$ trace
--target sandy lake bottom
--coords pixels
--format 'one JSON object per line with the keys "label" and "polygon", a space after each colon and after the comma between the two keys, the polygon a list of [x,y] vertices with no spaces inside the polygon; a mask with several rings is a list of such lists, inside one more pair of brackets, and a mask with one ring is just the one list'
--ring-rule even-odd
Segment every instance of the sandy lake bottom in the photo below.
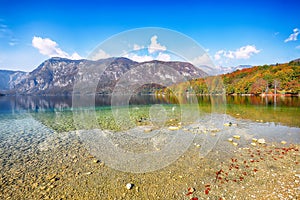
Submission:
{"label": "sandy lake bottom", "polygon": [[[151,159],[141,163],[138,169],[123,168],[104,158],[107,152],[94,153],[87,147],[87,143],[82,136],[82,131],[71,130],[66,132],[53,130],[45,121],[39,120],[33,115],[26,113],[12,117],[1,115],[0,120],[1,133],[0,138],[0,199],[131,199],[238,199],[300,199],[300,161],[299,157],[300,139],[300,128],[286,126],[268,122],[247,120],[224,115],[215,115],[213,120],[220,122],[217,128],[212,125],[206,126],[207,116],[192,124],[173,125],[173,129],[169,127],[161,128],[169,136],[177,132],[192,138],[184,152],[161,168],[159,165],[155,170],[135,173],[144,166],[151,168],[157,162],[165,162],[164,158],[151,163]],[[111,136],[110,140],[117,147],[133,151],[133,153],[140,154],[146,151],[162,151],[171,137],[163,137],[155,143],[148,143],[144,149],[136,147],[134,142],[126,147],[129,141],[121,137],[115,139]],[[141,124],[134,129],[143,136],[157,131],[147,124]],[[130,188],[126,188],[127,183],[131,183]]]}

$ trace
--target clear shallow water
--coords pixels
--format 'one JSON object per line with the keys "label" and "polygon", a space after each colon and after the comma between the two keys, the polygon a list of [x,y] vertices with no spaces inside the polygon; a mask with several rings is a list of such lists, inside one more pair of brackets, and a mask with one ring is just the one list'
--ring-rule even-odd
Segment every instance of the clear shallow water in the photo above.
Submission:
{"label": "clear shallow water", "polygon": [[[129,164],[130,169],[121,169],[114,165],[116,155],[104,148],[99,153],[98,149],[92,155],[104,162],[107,168],[102,165],[94,163],[90,157],[94,147],[92,142],[97,142],[96,138],[91,139],[90,135],[76,129],[83,127],[88,130],[98,128],[105,130],[106,136],[115,146],[137,155],[142,152],[158,152],[171,140],[175,132],[167,130],[167,126],[178,126],[180,122],[181,110],[177,100],[162,97],[157,100],[154,96],[143,96],[130,99],[129,117],[132,122],[131,126],[126,125],[130,130],[118,131],[111,108],[109,97],[98,97],[95,110],[89,107],[72,109],[72,99],[68,97],[0,97],[0,165],[1,169],[0,180],[0,197],[6,197],[10,196],[16,199],[42,199],[47,197],[57,199],[81,199],[85,198],[112,199],[119,198],[127,192],[124,186],[127,182],[132,181],[140,187],[139,192],[128,194],[125,199],[154,199],[163,194],[169,199],[184,199],[188,184],[194,183],[198,191],[201,181],[210,182],[214,179],[215,171],[219,169],[219,162],[232,157],[237,148],[226,140],[235,135],[242,137],[237,141],[239,149],[245,147],[249,148],[252,138],[264,138],[268,144],[279,143],[284,140],[288,144],[300,144],[299,111],[299,98],[286,98],[274,105],[271,99],[267,99],[244,97],[228,97],[226,104],[220,99],[210,99],[206,97],[199,97],[199,105],[190,107],[199,111],[198,119],[192,119],[181,125],[179,136],[193,138],[184,143],[178,142],[170,146],[178,150],[185,143],[187,149],[178,153],[184,155],[177,160],[176,151],[172,151],[175,155],[172,159],[168,160],[163,156],[155,162],[151,159],[133,166]],[[269,166],[278,166],[272,161],[268,161],[265,166],[254,166],[260,170],[266,170],[263,176],[270,171]],[[142,169],[157,170],[152,173],[138,174],[123,172]],[[151,116],[158,120],[163,120],[162,126],[155,129],[151,125]],[[241,186],[232,184],[225,189],[230,190],[232,186],[235,192]],[[163,107],[152,107],[158,103],[163,103]],[[223,126],[230,121],[234,126]],[[126,162],[127,158],[121,155],[122,162]],[[181,104],[182,109],[191,109]],[[257,185],[259,181],[255,180],[252,186]],[[204,161],[199,158],[205,157],[210,158]],[[221,195],[215,189],[216,197]],[[203,191],[199,191],[198,196],[203,195]],[[228,192],[228,199],[232,197]],[[293,163],[295,158],[288,162]],[[158,163],[163,165],[152,166]],[[153,130],[148,132],[150,126]],[[157,134],[158,130],[164,132]],[[214,151],[214,156],[209,155]],[[161,125],[159,121],[155,125]],[[166,116],[160,118],[161,114]],[[283,172],[279,170],[279,175]],[[156,183],[157,187],[152,184]]]}
{"label": "clear shallow water", "polygon": [[[77,130],[90,130],[95,129],[106,130],[112,133],[116,132],[132,130],[136,127],[149,127],[154,130],[158,130],[163,129],[169,126],[181,126],[189,131],[191,125],[197,126],[198,131],[203,132],[213,130],[220,132],[219,137],[212,140],[213,145],[218,141],[220,137],[229,137],[235,135],[244,135],[244,140],[240,140],[240,145],[244,145],[250,142],[252,137],[261,138],[265,138],[270,142],[276,142],[285,141],[296,144],[300,144],[300,98],[296,97],[276,97],[276,103],[274,97],[254,97],[228,96],[226,100],[219,97],[212,98],[205,96],[198,97],[198,105],[185,106],[185,104],[179,105],[178,102],[185,102],[172,98],[150,96],[135,96],[130,99],[128,110],[125,106],[117,109],[110,107],[111,96],[97,96],[95,100],[95,107],[77,108],[72,108],[72,97],[36,97],[32,96],[26,97],[22,96],[14,97],[0,97],[0,137],[2,141],[1,150],[3,152],[12,147],[17,146],[26,146],[27,149],[36,148],[37,143],[43,143],[49,136],[61,133],[70,132]],[[232,123],[238,125],[229,127],[223,125],[227,123]],[[130,144],[129,140],[123,140],[115,143],[126,143]],[[202,147],[210,149],[212,144],[208,143],[207,147]],[[183,119],[184,112],[187,113],[187,118]],[[191,116],[196,111],[199,115],[195,116]],[[124,114],[125,118],[118,118]],[[125,137],[117,137],[122,140]],[[140,131],[145,132],[143,128]],[[162,140],[161,143],[167,143]]]}
{"label": "clear shallow water", "polygon": [[[295,127],[300,127],[300,97],[273,97],[240,96],[227,96],[225,100],[220,97],[215,97],[201,96],[197,97],[198,103],[198,109],[200,114],[207,113],[212,113],[227,114],[237,118],[248,119],[254,121],[272,122],[279,124]],[[27,113],[35,115],[46,115],[53,118],[59,115],[68,115],[72,114],[72,97],[68,96],[60,97],[21,96],[11,97],[0,97],[0,115],[5,118],[16,117],[21,113]],[[180,101],[176,98],[173,97],[146,95],[144,96],[133,96],[127,104],[132,108],[139,106],[150,106],[154,104],[163,104],[166,106],[176,106],[180,110],[178,101],[184,103],[189,99],[185,97],[185,99]],[[93,109],[97,111],[111,109],[111,96],[96,96]],[[87,99],[91,98],[87,96],[82,99],[82,106],[84,106],[85,98]]]}

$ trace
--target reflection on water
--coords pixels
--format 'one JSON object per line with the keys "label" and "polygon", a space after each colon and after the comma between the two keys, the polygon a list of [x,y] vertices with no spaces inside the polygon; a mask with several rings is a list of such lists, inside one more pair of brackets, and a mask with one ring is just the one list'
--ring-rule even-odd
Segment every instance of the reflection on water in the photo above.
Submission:
{"label": "reflection on water", "polygon": [[[201,112],[208,113],[225,113],[234,116],[234,117],[248,119],[256,121],[273,122],[284,124],[284,125],[300,127],[300,121],[299,117],[300,109],[300,97],[289,97],[279,96],[275,97],[271,96],[262,97],[258,96],[226,96],[226,98],[219,96],[198,96],[198,105]],[[40,96],[5,96],[0,98],[0,113],[4,113],[11,114],[23,112],[33,112],[37,113],[44,112],[53,112],[70,111],[72,107],[72,96],[54,96],[50,97]],[[189,102],[189,96],[164,96],[144,95],[142,96],[132,96],[129,101],[124,103],[131,105],[142,105],[165,104],[184,104]],[[111,106],[111,96],[95,96],[95,107]],[[91,102],[90,99],[94,96],[86,96],[81,98],[81,102]]]}
{"label": "reflection on water", "polygon": [[[0,98],[0,113],[12,113],[22,111],[32,111],[36,112],[45,111],[60,111],[72,108],[72,96],[4,96]],[[159,104],[168,103],[168,99],[158,99],[152,95],[145,95],[143,96],[135,96],[131,97],[129,104],[142,105],[155,104]],[[110,106],[111,102],[111,96],[104,96],[96,96],[94,101],[96,107],[105,106]],[[81,102],[88,102],[87,100],[94,97],[92,96],[81,96],[80,98]],[[85,106],[84,103],[80,105]]]}

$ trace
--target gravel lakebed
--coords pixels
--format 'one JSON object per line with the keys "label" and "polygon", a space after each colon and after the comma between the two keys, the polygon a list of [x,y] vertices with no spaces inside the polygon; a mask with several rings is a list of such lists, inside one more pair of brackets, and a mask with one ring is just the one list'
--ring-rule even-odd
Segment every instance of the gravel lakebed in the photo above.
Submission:
{"label": "gravel lakebed", "polygon": [[[28,114],[24,114],[17,117],[0,117],[1,132],[0,137],[0,199],[126,199],[130,200],[135,199],[223,199],[300,199],[300,161],[299,157],[300,139],[300,129],[261,122],[250,122],[231,118],[227,120],[231,124],[225,124],[221,130],[211,127],[204,130],[201,122],[185,126],[176,126],[179,130],[195,136],[187,151],[176,160],[165,167],[152,172],[138,173],[119,171],[108,166],[104,160],[91,154],[87,149],[76,131],[63,132],[59,133],[46,126]],[[143,125],[139,127],[145,135],[152,132],[151,128]],[[202,147],[213,145],[207,150]],[[160,151],[159,147],[153,151]]]}

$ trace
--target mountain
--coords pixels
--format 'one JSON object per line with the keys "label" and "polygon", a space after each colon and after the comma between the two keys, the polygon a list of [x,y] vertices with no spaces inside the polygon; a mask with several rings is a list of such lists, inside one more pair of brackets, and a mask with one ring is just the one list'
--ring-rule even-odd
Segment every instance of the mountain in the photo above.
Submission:
{"label": "mountain", "polygon": [[[168,71],[174,71],[178,73],[179,77],[183,77],[187,80],[206,76],[206,73],[189,63],[183,62],[165,62],[156,60],[152,61],[139,63],[124,57],[110,58],[94,61],[82,59],[83,60],[70,60],[70,59],[54,57],[45,61],[34,70],[28,74],[23,73],[18,77],[3,80],[3,89],[8,91],[9,94],[35,95],[72,95],[74,87],[76,93],[85,94],[93,93],[106,94],[112,93],[116,84],[120,78],[127,77],[128,81],[135,82],[133,81],[149,80],[150,85],[152,80],[158,80],[160,79],[169,80],[171,84],[176,83],[177,79],[173,77],[169,77],[170,73]],[[10,78],[14,75],[10,74]],[[125,85],[127,84],[125,80]]]}
{"label": "mountain", "polygon": [[253,67],[250,65],[249,65],[237,65],[239,66],[230,67],[226,67],[218,66],[217,65],[216,70],[218,73],[215,74],[217,75],[231,73],[235,71],[244,69],[249,68]]}
{"label": "mountain", "polygon": [[290,63],[300,63],[300,58],[290,61]]}
{"label": "mountain", "polygon": [[3,91],[13,89],[16,83],[17,83],[22,79],[23,79],[26,74],[26,72],[19,71],[1,70],[0,71],[0,91]]}

